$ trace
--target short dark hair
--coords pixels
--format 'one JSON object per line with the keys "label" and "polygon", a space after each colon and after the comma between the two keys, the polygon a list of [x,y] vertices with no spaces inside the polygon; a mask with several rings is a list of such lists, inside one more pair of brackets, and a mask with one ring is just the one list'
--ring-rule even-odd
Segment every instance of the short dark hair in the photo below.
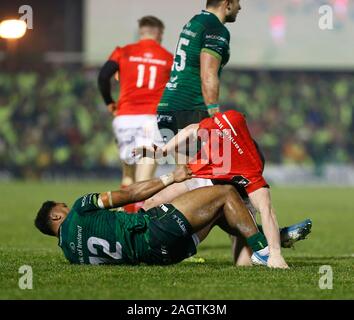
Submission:
{"label": "short dark hair", "polygon": [[[207,0],[207,7],[217,7],[221,4],[220,3],[224,1],[225,0]],[[229,1],[231,0],[227,0]]]}
{"label": "short dark hair", "polygon": [[165,28],[165,26],[164,24],[161,20],[156,17],[152,16],[145,16],[138,20],[139,24],[139,28],[146,27],[154,27],[159,28],[162,32]]}
{"label": "short dark hair", "polygon": [[35,226],[44,234],[53,236],[55,235],[51,227],[50,217],[50,213],[52,209],[56,206],[56,202],[52,201],[47,201],[42,204],[42,206],[38,212],[35,221]]}

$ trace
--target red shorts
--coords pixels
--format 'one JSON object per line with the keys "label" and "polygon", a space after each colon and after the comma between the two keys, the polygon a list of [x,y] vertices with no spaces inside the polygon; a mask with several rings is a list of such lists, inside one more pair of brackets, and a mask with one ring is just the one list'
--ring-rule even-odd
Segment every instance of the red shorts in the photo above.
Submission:
{"label": "red shorts", "polygon": [[249,194],[263,187],[269,187],[263,176],[263,170],[264,164],[254,141],[251,136],[244,115],[234,110],[223,113],[217,113],[214,117],[203,120],[200,124],[198,132],[198,136],[204,144],[200,152],[192,159],[188,165],[195,177],[212,179],[230,181],[244,187]]}

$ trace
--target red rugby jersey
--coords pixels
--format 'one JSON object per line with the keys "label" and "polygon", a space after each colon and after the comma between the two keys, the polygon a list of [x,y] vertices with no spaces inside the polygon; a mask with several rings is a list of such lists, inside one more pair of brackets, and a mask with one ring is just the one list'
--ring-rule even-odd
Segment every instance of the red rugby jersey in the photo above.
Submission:
{"label": "red rugby jersey", "polygon": [[[269,186],[263,176],[263,164],[260,155],[248,129],[244,115],[234,110],[223,113],[217,113],[214,117],[205,119],[200,122],[199,133],[202,137],[202,140],[207,140],[207,142],[195,158],[190,161],[189,166],[193,173],[196,177],[236,182],[245,188],[248,194],[260,188]],[[205,138],[203,139],[203,131],[204,129]]]}
{"label": "red rugby jersey", "polygon": [[157,42],[153,40],[142,40],[136,43],[131,44],[121,48],[117,47],[108,59],[115,62],[119,65],[120,93],[116,115],[129,115],[156,114],[157,110],[157,106],[163,93],[165,86],[169,79],[173,61],[173,55],[165,49]]}

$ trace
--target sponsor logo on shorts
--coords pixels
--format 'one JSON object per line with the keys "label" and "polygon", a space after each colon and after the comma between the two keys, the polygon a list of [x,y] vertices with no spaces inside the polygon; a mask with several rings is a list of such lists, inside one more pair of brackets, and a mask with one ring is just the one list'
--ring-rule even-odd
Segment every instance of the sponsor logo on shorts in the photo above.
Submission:
{"label": "sponsor logo on shorts", "polygon": [[173,121],[173,116],[167,115],[158,115],[157,117],[157,121],[160,122],[165,122],[172,123]]}
{"label": "sponsor logo on shorts", "polygon": [[183,220],[178,217],[178,216],[174,214],[172,217],[174,218],[172,219],[175,219],[180,228],[183,232],[185,234],[187,233],[186,226],[184,224]]}
{"label": "sponsor logo on shorts", "polygon": [[168,251],[166,247],[165,246],[161,246],[161,254],[164,255],[168,255]]}
{"label": "sponsor logo on shorts", "polygon": [[160,208],[165,212],[168,212],[169,208],[168,210],[168,206],[167,208],[166,206],[162,204],[161,206],[160,204]]}
{"label": "sponsor logo on shorts", "polygon": [[251,182],[248,179],[242,176],[236,176],[231,180],[235,183],[236,183],[241,186],[245,187]]}

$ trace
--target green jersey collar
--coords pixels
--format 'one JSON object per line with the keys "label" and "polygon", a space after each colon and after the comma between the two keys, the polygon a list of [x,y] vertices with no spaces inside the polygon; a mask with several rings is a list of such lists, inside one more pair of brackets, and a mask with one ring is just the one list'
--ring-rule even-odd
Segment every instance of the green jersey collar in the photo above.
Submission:
{"label": "green jersey collar", "polygon": [[202,10],[202,13],[200,14],[209,15],[214,19],[216,19],[218,22],[219,23],[223,26],[224,26],[223,24],[215,14],[206,10]]}
{"label": "green jersey collar", "polygon": [[71,210],[63,222],[60,226],[58,231],[59,235],[59,239],[58,246],[62,247],[63,237],[64,235],[64,238],[67,234],[67,231],[68,225],[73,215]]}

